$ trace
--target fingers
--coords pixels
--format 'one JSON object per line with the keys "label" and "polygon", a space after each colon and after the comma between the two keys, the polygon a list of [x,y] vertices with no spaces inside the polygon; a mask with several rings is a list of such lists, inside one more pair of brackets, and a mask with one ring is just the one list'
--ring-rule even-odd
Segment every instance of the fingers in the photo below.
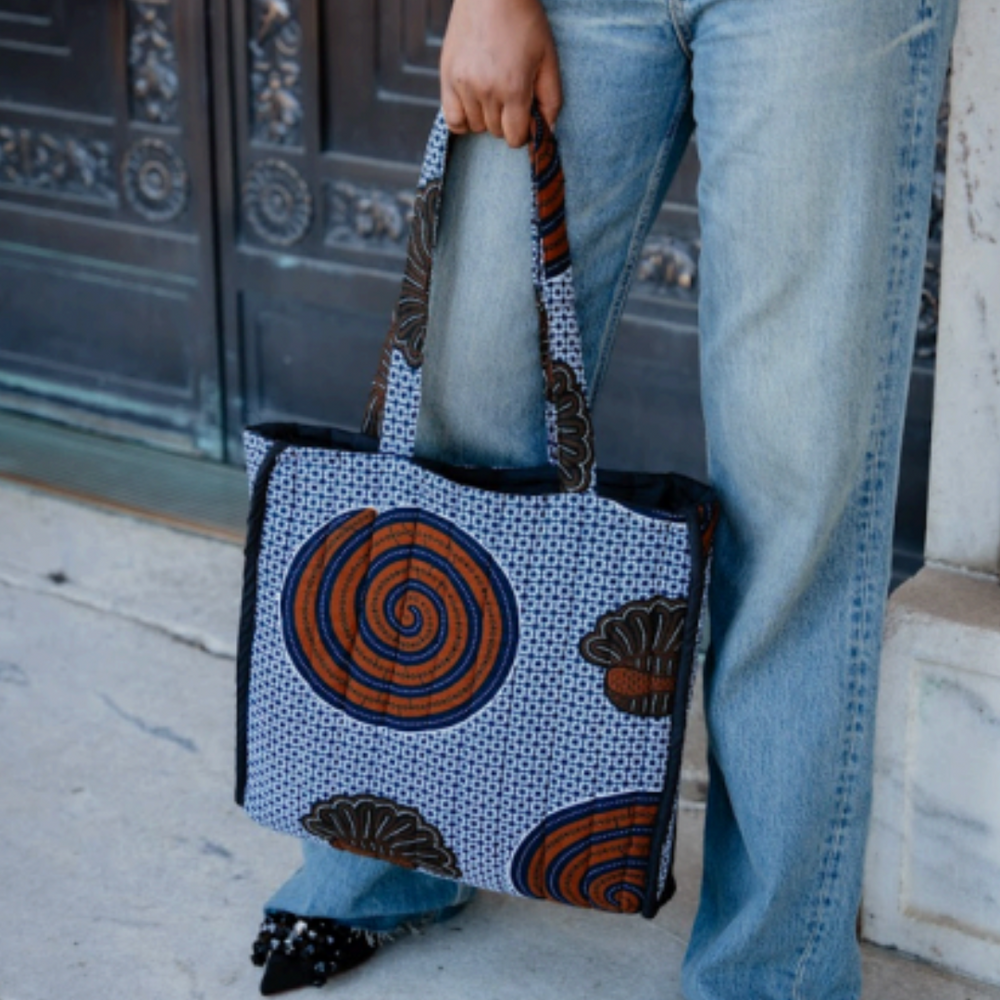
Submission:
{"label": "fingers", "polygon": [[470,130],[464,106],[460,98],[453,88],[443,85],[441,98],[442,102],[442,109],[446,123],[450,131],[455,134],[465,134]]}
{"label": "fingers", "polygon": [[552,126],[563,102],[554,38],[541,0],[454,0],[441,51],[441,91],[445,120],[453,133],[488,132],[515,147],[524,145],[528,140],[533,98],[537,98],[542,112]]}
{"label": "fingers", "polygon": [[502,136],[512,148],[519,148],[527,143],[529,136],[531,95],[526,98],[505,105],[502,114]]}
{"label": "fingers", "polygon": [[559,67],[555,48],[551,47],[540,65],[535,83],[535,94],[541,114],[550,128],[553,128],[562,106],[563,100]]}
{"label": "fingers", "polygon": [[502,99],[484,95],[480,98],[472,86],[452,85],[442,87],[442,104],[445,120],[451,132],[458,134],[489,132],[496,137],[503,139],[512,147],[517,148],[522,146],[528,141],[532,96],[530,92]]}
{"label": "fingers", "polygon": [[487,99],[482,105],[484,119],[486,124],[486,128],[494,137],[503,138],[503,131],[502,118],[503,104],[499,101],[495,99]]}
{"label": "fingers", "polygon": [[469,132],[480,133],[488,130],[486,113],[483,103],[479,100],[473,88],[463,82],[442,83],[442,105],[446,122],[453,133],[462,134]]}

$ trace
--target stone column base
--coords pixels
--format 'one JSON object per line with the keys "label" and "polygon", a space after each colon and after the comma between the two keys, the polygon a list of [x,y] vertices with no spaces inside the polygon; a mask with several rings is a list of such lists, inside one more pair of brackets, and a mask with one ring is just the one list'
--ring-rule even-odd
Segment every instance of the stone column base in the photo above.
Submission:
{"label": "stone column base", "polygon": [[1000,588],[997,581],[927,567],[894,594],[888,612],[878,711],[873,814],[864,887],[863,934],[872,943],[896,947],[967,975],[1000,985]]}

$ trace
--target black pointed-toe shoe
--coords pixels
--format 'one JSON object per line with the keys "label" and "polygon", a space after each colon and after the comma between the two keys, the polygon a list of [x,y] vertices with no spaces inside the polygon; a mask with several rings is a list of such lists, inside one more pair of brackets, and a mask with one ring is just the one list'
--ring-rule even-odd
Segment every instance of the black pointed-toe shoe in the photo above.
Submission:
{"label": "black pointed-toe shoe", "polygon": [[267,915],[253,946],[251,958],[254,964],[264,968],[260,986],[261,995],[269,996],[309,986],[323,986],[330,976],[344,972],[366,961],[379,948],[378,935],[348,927],[329,919],[303,918],[284,911]]}

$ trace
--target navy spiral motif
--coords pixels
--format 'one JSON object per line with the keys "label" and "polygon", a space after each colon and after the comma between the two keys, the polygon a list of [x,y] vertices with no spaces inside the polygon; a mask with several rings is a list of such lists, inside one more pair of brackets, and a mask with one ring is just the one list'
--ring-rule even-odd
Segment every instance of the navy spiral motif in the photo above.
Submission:
{"label": "navy spiral motif", "polygon": [[397,508],[381,513],[367,507],[339,515],[310,537],[292,560],[282,592],[282,625],[286,645],[294,665],[320,696],[360,721],[403,730],[424,730],[454,725],[481,709],[503,685],[513,663],[518,643],[517,608],[513,590],[497,563],[473,537],[439,516],[414,508]]}
{"label": "navy spiral motif", "polygon": [[577,804],[550,815],[522,841],[511,862],[511,879],[517,891],[526,896],[612,912],[631,913],[640,911],[644,902],[650,855],[661,795],[650,792],[631,792]]}

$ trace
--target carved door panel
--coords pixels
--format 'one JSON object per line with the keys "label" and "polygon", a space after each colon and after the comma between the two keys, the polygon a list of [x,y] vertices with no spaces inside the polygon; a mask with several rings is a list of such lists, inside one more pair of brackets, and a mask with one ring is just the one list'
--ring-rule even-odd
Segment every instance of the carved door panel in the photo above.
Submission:
{"label": "carved door panel", "polygon": [[227,339],[230,356],[242,355],[241,380],[230,388],[230,423],[236,431],[244,420],[303,418],[357,428],[396,289],[406,237],[408,201],[426,131],[435,109],[437,51],[446,16],[445,3],[397,0],[233,0],[236,205],[233,259],[225,277],[234,299]]}
{"label": "carved door panel", "polygon": [[[0,0],[0,407],[42,414],[188,451],[238,460],[240,427],[260,419],[306,419],[357,428],[398,284],[417,165],[438,97],[436,66],[451,0]],[[685,160],[641,260],[597,412],[602,463],[637,468],[671,468],[702,475],[704,460],[697,382],[695,150]],[[928,360],[917,367],[906,439],[897,541],[916,566],[923,532],[932,368]]]}
{"label": "carved door panel", "polygon": [[0,0],[0,405],[153,440],[174,448],[221,456],[221,435],[207,64],[204,8],[192,0]]}
{"label": "carved door panel", "polygon": [[[229,423],[235,432],[245,420],[293,418],[358,426],[401,272],[411,194],[426,135],[438,101],[437,62],[450,4],[444,0],[233,0],[235,146],[232,254],[226,265],[228,355],[242,362],[231,366]],[[697,400],[694,303],[696,220],[693,204],[694,156],[686,161],[642,261],[639,280],[617,346],[599,414],[602,454],[609,463],[700,470],[703,460]],[[658,434],[639,432],[654,410]]]}

